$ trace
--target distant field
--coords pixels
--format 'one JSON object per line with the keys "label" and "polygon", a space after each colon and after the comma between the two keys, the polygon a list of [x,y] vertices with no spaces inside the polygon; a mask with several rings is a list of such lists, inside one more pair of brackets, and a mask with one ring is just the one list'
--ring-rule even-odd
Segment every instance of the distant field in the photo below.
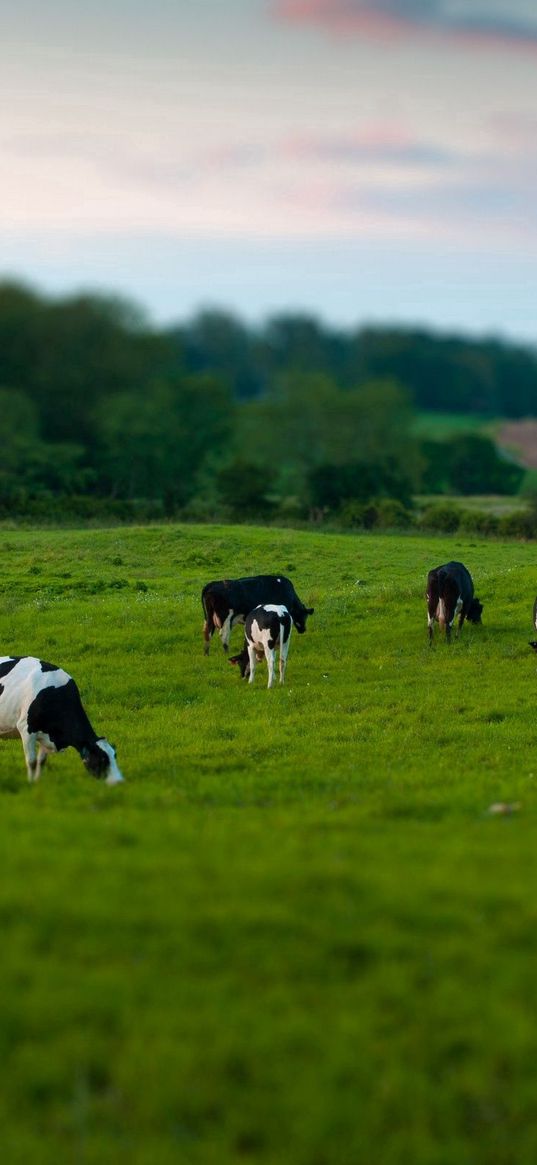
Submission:
{"label": "distant field", "polygon": [[440,440],[453,436],[458,436],[463,433],[484,433],[491,436],[494,432],[499,421],[470,414],[444,413],[430,412],[418,412],[414,425],[414,432],[420,437]]}
{"label": "distant field", "polygon": [[449,494],[443,495],[431,494],[429,495],[416,495],[415,502],[419,511],[428,505],[442,505],[449,504],[461,510],[476,510],[482,513],[492,513],[498,516],[509,514],[526,509],[527,503],[525,497],[518,495],[511,496],[490,494],[486,495],[463,495]]}
{"label": "distant field", "polygon": [[[73,673],[95,727],[116,743],[126,785],[109,790],[90,779],[74,751],[52,759],[40,785],[28,787],[20,743],[0,742],[2,958],[0,962],[1,1144],[8,1165],[178,1165],[282,1165],[533,1165],[537,1158],[535,993],[537,836],[537,667],[528,645],[537,580],[536,544],[418,536],[336,535],[248,528],[170,526],[88,531],[3,531],[0,621],[3,654],[36,653]],[[306,636],[292,638],[286,686],[268,692],[262,667],[252,688],[242,683],[215,641],[208,659],[203,656],[199,594],[205,580],[270,570],[290,574],[302,599],[316,608]],[[461,558],[471,569],[484,610],[482,627],[465,626],[460,641],[427,645],[424,593],[427,569],[450,558]],[[510,816],[488,814],[494,802],[521,803]]]}
{"label": "distant field", "polygon": [[519,421],[501,421],[497,434],[498,443],[518,456],[521,464],[533,470],[537,470],[537,419],[530,418]]}

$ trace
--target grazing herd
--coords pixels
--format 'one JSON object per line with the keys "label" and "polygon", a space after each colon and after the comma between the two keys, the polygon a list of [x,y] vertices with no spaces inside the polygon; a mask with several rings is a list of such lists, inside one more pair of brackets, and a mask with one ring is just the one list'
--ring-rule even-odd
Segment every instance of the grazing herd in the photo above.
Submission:
{"label": "grazing herd", "polygon": [[205,619],[204,628],[205,654],[209,653],[210,640],[215,630],[219,631],[223,648],[227,653],[231,629],[238,623],[244,623],[246,618],[254,608],[264,603],[273,604],[286,607],[296,628],[299,633],[305,633],[307,616],[314,614],[313,608],[307,608],[298,597],[291,581],[284,576],[268,575],[238,578],[210,582],[203,588],[201,598]]}
{"label": "grazing herd", "polygon": [[[76,683],[63,669],[31,656],[0,658],[0,737],[18,737],[22,740],[29,781],[36,781],[40,776],[49,754],[74,746],[90,773],[111,785],[121,782],[123,777],[117,765],[115,748],[103,737],[97,736],[83,707]],[[315,612],[300,600],[290,579],[279,575],[261,575],[251,577],[213,581],[204,586],[201,597],[204,616],[204,653],[208,654],[212,636],[216,630],[227,654],[232,627],[244,622],[245,633],[242,651],[228,659],[231,664],[238,666],[241,676],[253,684],[256,664],[265,657],[268,668],[268,688],[273,687],[277,653],[280,684],[284,683],[287,659],[293,626],[299,634],[305,633],[307,618]],[[428,571],[426,596],[429,643],[432,644],[434,623],[444,628],[448,643],[457,616],[459,634],[465,620],[480,624],[483,607],[475,595],[471,575],[463,563],[452,561]],[[533,610],[534,627],[537,631],[537,598]],[[537,639],[529,644],[537,651]]]}

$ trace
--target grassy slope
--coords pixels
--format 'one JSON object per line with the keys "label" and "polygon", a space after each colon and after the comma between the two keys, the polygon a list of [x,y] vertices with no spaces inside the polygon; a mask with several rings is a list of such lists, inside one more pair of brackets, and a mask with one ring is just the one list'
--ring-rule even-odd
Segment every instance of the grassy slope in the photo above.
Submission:
{"label": "grassy slope", "polygon": [[[1,653],[34,653],[60,663],[76,676],[95,728],[117,742],[127,785],[109,790],[88,779],[74,751],[53,759],[39,787],[28,787],[19,743],[0,742],[2,959],[0,963],[1,1123],[5,1161],[99,1165],[127,1159],[134,1165],[291,1161],[297,1165],[482,1165],[532,1165],[536,1157],[534,991],[537,849],[535,662],[527,646],[537,579],[534,545],[409,537],[343,536],[247,529],[165,527],[140,530],[5,532],[0,607]],[[208,660],[202,655],[200,588],[210,578],[273,569],[291,574],[302,598],[317,608],[306,636],[292,639],[286,687],[267,692],[262,668],[253,689],[243,685],[215,642]],[[465,627],[460,641],[428,650],[423,595],[426,570],[452,556],[465,560],[485,608],[482,628]],[[521,812],[509,817],[486,816],[491,801],[521,801]]]}

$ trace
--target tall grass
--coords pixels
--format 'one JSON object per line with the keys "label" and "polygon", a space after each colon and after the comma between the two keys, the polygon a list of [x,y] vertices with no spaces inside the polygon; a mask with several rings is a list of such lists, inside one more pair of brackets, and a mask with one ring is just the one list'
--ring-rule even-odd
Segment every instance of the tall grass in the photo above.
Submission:
{"label": "tall grass", "polygon": [[[103,531],[5,531],[0,602],[1,654],[33,653],[60,664],[75,676],[94,727],[116,743],[126,785],[106,789],[88,777],[73,750],[53,759],[38,786],[27,785],[21,744],[0,741],[2,959],[0,963],[1,1141],[9,1165],[96,1163],[227,1165],[241,1161],[321,1165],[533,1165],[537,1151],[535,1105],[537,1034],[533,1021],[537,852],[536,665],[528,644],[537,579],[535,545],[406,536],[343,536],[248,528],[154,527]],[[268,692],[262,667],[253,686],[242,683],[215,639],[208,659],[202,653],[200,590],[208,579],[274,570],[290,575],[302,600],[316,608],[305,636],[292,636],[286,686]],[[465,626],[459,641],[427,643],[424,594],[426,570],[453,557],[468,564],[484,607],[482,627]],[[488,807],[495,802],[521,803],[512,815],[489,816]]]}

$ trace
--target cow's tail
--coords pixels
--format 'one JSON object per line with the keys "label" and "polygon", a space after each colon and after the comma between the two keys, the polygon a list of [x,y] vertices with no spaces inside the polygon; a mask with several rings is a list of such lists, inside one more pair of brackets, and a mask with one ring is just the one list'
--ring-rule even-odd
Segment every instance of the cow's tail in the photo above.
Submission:
{"label": "cow's tail", "polygon": [[204,640],[204,654],[207,655],[209,654],[210,641],[211,637],[214,632],[214,625],[213,612],[209,609],[210,601],[203,591],[201,597],[203,612],[205,617],[203,630]]}

